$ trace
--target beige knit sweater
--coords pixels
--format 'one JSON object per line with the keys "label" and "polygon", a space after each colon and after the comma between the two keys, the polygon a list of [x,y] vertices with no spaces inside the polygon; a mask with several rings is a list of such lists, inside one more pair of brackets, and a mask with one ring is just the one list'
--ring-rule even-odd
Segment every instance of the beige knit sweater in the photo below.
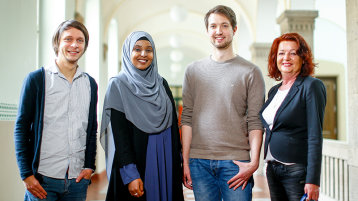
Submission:
{"label": "beige knit sweater", "polygon": [[187,125],[192,127],[192,140],[190,148],[190,158],[196,158],[218,160],[250,160],[249,154],[250,148],[248,134],[250,130],[263,130],[261,122],[259,118],[259,112],[264,101],[264,83],[261,71],[258,67],[239,56],[221,63],[214,61],[210,57],[191,63],[187,68],[185,75],[183,87],[183,100],[182,125]]}

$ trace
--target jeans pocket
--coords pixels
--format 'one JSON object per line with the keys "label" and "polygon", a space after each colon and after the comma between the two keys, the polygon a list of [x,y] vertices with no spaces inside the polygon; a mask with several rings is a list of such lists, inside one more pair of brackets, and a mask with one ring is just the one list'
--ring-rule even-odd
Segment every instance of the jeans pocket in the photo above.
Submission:
{"label": "jeans pocket", "polygon": [[82,181],[88,185],[91,184],[91,179],[87,179],[84,178],[80,181]]}
{"label": "jeans pocket", "polygon": [[39,175],[41,180],[40,185],[45,189],[47,189],[49,187],[50,181],[49,182],[50,178],[47,177],[40,174]]}

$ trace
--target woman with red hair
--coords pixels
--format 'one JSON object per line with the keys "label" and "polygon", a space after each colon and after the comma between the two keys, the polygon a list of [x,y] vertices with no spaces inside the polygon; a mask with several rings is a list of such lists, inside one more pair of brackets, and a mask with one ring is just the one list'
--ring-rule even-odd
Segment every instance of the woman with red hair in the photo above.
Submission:
{"label": "woman with red hair", "polygon": [[264,151],[264,157],[267,164],[267,169],[266,173],[272,201],[298,201],[305,193],[307,196],[307,200],[318,200],[319,192],[322,151],[322,127],[326,102],[326,90],[324,84],[318,79],[312,77],[315,66],[310,48],[302,36],[296,33],[288,33],[282,35],[274,40],[268,58],[268,65],[269,77],[282,82],[271,88],[268,94],[268,98],[261,111],[261,119],[265,128],[266,133]]}

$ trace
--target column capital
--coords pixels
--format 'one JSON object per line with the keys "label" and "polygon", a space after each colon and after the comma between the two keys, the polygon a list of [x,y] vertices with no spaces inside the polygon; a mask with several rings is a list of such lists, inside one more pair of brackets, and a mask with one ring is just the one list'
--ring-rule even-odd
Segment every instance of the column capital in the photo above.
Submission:
{"label": "column capital", "polygon": [[286,10],[277,18],[276,22],[281,25],[281,33],[294,32],[299,32],[307,30],[314,30],[314,22],[316,17],[317,19],[318,15],[318,11],[314,10]]}
{"label": "column capital", "polygon": [[311,48],[313,52],[313,33],[315,26],[315,20],[318,16],[318,11],[316,10],[286,10],[277,18],[276,22],[280,25],[281,34],[286,33],[294,32],[298,33],[303,36],[308,43],[311,47]]}
{"label": "column capital", "polygon": [[303,22],[305,21],[310,22],[314,22],[314,19],[318,17],[318,11],[316,10],[286,10],[277,18],[276,22],[279,24],[283,23],[286,20],[290,22]]}

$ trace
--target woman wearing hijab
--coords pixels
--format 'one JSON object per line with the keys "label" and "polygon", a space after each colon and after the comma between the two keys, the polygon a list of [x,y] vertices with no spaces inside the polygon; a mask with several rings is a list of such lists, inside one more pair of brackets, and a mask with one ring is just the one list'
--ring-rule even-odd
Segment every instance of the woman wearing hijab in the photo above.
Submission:
{"label": "woman wearing hijab", "polygon": [[267,169],[266,173],[270,192],[271,201],[298,201],[305,193],[308,197],[304,200],[318,200],[319,196],[319,190],[321,169],[322,147],[322,129],[326,99],[326,90],[324,84],[320,80],[313,77],[314,69],[313,57],[310,48],[302,36],[296,33],[286,33],[275,39],[272,45],[268,60],[268,69],[270,77],[282,82],[272,87],[268,93],[268,98],[261,111],[261,118],[265,127],[266,135],[264,149],[264,157],[267,163]]}
{"label": "woman wearing hijab", "polygon": [[181,158],[180,152],[181,148],[177,117],[173,98],[167,81],[158,74],[155,46],[152,38],[147,32],[134,32],[128,36],[123,46],[122,55],[122,71],[110,80],[104,102],[101,132],[101,142],[106,152],[107,166],[107,174],[109,183],[106,200],[119,200],[128,201],[132,200],[163,201],[184,201],[181,180],[182,175]]}

